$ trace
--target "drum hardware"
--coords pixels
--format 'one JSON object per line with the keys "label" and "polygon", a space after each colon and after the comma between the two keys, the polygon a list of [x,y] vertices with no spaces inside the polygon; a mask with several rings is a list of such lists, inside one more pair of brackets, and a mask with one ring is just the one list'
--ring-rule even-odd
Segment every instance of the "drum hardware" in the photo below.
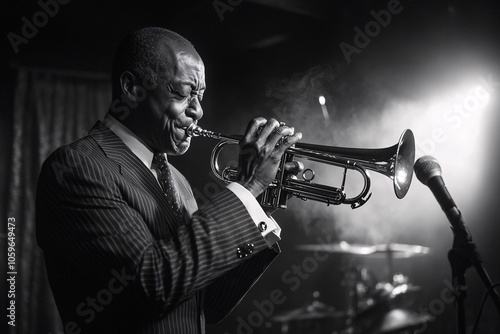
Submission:
{"label": "drum hardware", "polygon": [[420,287],[411,283],[408,277],[400,273],[393,273],[392,259],[405,259],[428,254],[431,250],[425,246],[394,243],[372,245],[352,244],[342,241],[338,243],[322,244],[308,244],[296,245],[296,249],[308,251],[320,251],[352,256],[356,258],[375,259],[387,259],[388,278],[385,282],[377,280],[368,268],[358,265],[351,259],[348,267],[342,270],[345,284],[349,290],[350,307],[346,313],[345,327],[340,331],[334,333],[345,334],[393,334],[412,333],[423,326],[428,322],[434,320],[430,315],[409,311],[408,307],[413,299],[411,294],[420,291]]}
{"label": "drum hardware", "polygon": [[278,313],[276,315],[272,316],[270,320],[279,326],[279,333],[284,334],[301,334],[305,333],[310,334],[329,334],[336,330],[340,331],[344,328],[348,317],[346,312],[336,310],[333,306],[328,305],[318,300],[319,296],[319,291],[313,291],[313,301],[310,303],[300,307]]}

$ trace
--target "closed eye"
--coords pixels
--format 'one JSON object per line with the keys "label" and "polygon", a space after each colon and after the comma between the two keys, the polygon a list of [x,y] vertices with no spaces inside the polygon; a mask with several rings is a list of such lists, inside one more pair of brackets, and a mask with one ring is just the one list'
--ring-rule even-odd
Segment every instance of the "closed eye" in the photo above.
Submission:
{"label": "closed eye", "polygon": [[169,87],[169,91],[175,96],[173,97],[179,100],[183,100],[185,99],[190,95],[184,93],[179,90],[174,89],[173,87]]}
{"label": "closed eye", "polygon": [[198,97],[198,100],[201,102],[203,99],[203,92],[199,92],[193,91],[191,94]]}

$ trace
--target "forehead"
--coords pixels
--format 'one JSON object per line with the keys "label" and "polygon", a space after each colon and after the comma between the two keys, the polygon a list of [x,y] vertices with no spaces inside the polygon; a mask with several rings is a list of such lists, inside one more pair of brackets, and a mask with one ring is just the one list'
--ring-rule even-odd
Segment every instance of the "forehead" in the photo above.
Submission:
{"label": "forehead", "polygon": [[162,48],[164,59],[165,70],[164,74],[167,80],[178,82],[188,82],[199,89],[205,88],[205,68],[203,62],[197,52],[192,47],[175,47],[163,45]]}

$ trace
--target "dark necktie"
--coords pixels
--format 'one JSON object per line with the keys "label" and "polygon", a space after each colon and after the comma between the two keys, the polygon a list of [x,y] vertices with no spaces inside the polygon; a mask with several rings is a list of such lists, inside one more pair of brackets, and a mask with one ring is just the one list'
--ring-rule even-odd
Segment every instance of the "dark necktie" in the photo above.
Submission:
{"label": "dark necktie", "polygon": [[182,217],[181,204],[179,194],[175,186],[175,182],[173,178],[164,153],[155,153],[153,159],[153,165],[157,168],[158,174],[158,180],[167,198],[167,200],[172,209],[174,213],[180,217]]}

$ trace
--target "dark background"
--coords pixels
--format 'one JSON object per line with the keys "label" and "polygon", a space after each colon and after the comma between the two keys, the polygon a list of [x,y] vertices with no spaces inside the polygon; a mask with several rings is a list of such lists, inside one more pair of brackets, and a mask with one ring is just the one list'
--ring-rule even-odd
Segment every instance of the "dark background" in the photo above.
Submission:
{"label": "dark background", "polygon": [[[219,16],[213,5],[227,1],[72,1],[59,7],[59,12],[15,53],[7,38],[8,32],[21,33],[23,15],[29,19],[41,9],[36,1],[11,1],[2,6],[2,63],[0,88],[1,128],[1,152],[10,157],[12,134],[12,100],[15,84],[15,68],[25,66],[109,74],[114,51],[119,42],[129,31],[142,26],[162,26],[180,33],[195,45],[206,65],[207,90],[203,104],[205,115],[201,123],[206,128],[229,133],[242,133],[252,116],[277,117],[304,133],[303,141],[342,146],[383,147],[393,145],[404,128],[413,128],[418,141],[427,137],[434,126],[431,108],[423,109],[445,88],[456,93],[468,79],[476,87],[478,77],[499,79],[499,13],[495,1],[451,1],[407,0],[400,2],[401,12],[391,17],[390,23],[371,38],[369,43],[347,61],[338,45],[343,42],[354,46],[355,27],[364,28],[373,18],[369,11],[386,9],[389,1],[276,0],[232,2],[235,6]],[[293,291],[282,275],[294,265],[300,265],[313,254],[294,250],[295,244],[316,243],[319,236],[331,242],[346,240],[352,243],[409,243],[431,247],[430,255],[394,261],[395,270],[403,273],[421,289],[404,297],[404,307],[412,311],[439,309],[425,333],[454,333],[454,307],[449,303],[442,309],[436,308],[450,273],[446,253],[451,246],[452,236],[445,218],[429,191],[415,179],[408,195],[402,202],[393,198],[388,179],[373,174],[374,197],[364,206],[351,214],[345,208],[318,206],[296,200],[290,202],[291,209],[275,214],[283,229],[282,254],[240,305],[221,325],[209,329],[210,333],[237,333],[239,317],[246,320],[257,309],[253,303],[268,299],[273,289],[284,291],[285,302],[275,307],[272,315],[311,303],[313,291],[320,291],[320,300],[342,311],[348,310],[349,300],[342,278],[342,269],[351,261],[370,270],[374,282],[385,281],[386,260],[332,254]],[[447,184],[464,214],[494,282],[500,280],[499,251],[498,190],[498,85],[484,111],[483,127],[471,122],[473,129],[462,126],[451,131],[448,141],[433,151],[450,177]],[[217,191],[223,185],[215,182],[209,171],[209,157],[213,142],[196,139],[189,153],[173,161],[185,174],[202,197]],[[484,290],[474,272],[469,270],[468,325],[473,323]],[[489,301],[485,309],[480,333],[499,333],[500,322]],[[9,159],[1,159],[1,210],[6,209]],[[331,119],[330,124],[323,119],[316,98],[321,94],[326,96]],[[467,136],[473,130],[482,136],[469,140]],[[255,333],[264,331],[265,324],[252,329]]]}

